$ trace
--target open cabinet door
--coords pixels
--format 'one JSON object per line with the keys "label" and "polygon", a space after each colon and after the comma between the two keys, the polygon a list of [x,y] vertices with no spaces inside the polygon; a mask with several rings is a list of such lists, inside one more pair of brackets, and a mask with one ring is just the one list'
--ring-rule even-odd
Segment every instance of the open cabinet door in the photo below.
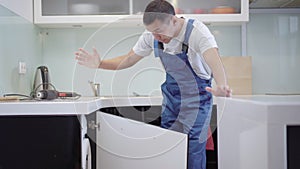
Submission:
{"label": "open cabinet door", "polygon": [[143,169],[165,168],[178,169],[186,169],[187,165],[187,157],[188,135],[172,131],[148,124],[109,114],[100,112],[97,112],[97,121],[100,125],[99,130],[97,130],[97,169],[134,169],[138,168]]}

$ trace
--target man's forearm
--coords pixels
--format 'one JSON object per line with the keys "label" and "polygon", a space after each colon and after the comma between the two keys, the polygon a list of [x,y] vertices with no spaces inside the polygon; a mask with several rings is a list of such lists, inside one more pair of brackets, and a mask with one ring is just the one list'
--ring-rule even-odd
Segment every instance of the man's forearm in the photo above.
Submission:
{"label": "man's forearm", "polygon": [[104,60],[101,61],[99,65],[99,68],[104,69],[113,70],[117,70],[124,69],[128,67],[130,67],[126,65],[126,55],[122,56],[120,56],[115,58]]}
{"label": "man's forearm", "polygon": [[99,68],[103,69],[114,70],[126,69],[126,68],[130,67],[139,61],[142,57],[140,56],[135,55],[135,53],[131,50],[128,54],[114,58],[105,60],[102,60],[99,65]]}
{"label": "man's forearm", "polygon": [[212,71],[214,79],[217,85],[224,86],[228,85],[227,83],[227,79],[223,64],[222,63],[218,53],[217,49],[213,48],[214,49],[209,49],[205,54],[204,56],[206,61],[210,67]]}

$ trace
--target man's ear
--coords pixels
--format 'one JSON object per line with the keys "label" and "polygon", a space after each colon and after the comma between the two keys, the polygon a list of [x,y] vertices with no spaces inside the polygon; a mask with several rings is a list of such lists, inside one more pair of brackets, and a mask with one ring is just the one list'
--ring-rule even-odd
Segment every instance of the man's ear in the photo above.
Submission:
{"label": "man's ear", "polygon": [[172,16],[171,21],[173,25],[176,25],[178,21],[177,20],[175,16]]}

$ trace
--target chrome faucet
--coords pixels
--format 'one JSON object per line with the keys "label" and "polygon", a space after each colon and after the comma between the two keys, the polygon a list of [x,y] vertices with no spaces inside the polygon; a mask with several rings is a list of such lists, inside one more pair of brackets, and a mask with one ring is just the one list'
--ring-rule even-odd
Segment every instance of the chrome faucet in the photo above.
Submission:
{"label": "chrome faucet", "polygon": [[100,96],[100,84],[99,83],[95,83],[91,81],[88,81],[91,87],[94,94],[94,96],[97,96],[95,97]]}

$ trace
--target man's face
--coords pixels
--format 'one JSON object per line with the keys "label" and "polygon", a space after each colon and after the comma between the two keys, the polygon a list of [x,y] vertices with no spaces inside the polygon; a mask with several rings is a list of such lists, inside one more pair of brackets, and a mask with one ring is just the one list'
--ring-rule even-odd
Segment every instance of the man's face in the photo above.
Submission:
{"label": "man's face", "polygon": [[175,33],[175,28],[173,24],[173,18],[169,19],[167,19],[167,21],[156,20],[152,23],[151,24],[146,26],[146,29],[153,34],[154,38],[157,40],[166,44],[170,42]]}

